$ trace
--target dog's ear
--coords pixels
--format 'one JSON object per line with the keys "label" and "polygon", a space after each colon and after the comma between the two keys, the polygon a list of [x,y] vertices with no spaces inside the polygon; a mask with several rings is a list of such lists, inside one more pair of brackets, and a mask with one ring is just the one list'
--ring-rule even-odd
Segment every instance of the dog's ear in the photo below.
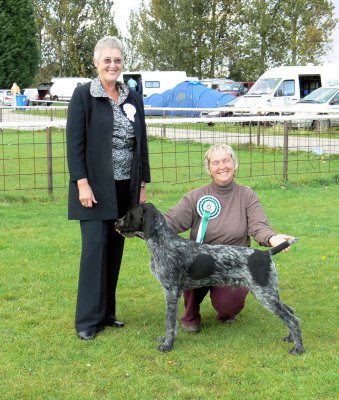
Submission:
{"label": "dog's ear", "polygon": [[149,239],[154,229],[154,206],[150,203],[145,203],[147,204],[143,204],[143,231],[145,239]]}

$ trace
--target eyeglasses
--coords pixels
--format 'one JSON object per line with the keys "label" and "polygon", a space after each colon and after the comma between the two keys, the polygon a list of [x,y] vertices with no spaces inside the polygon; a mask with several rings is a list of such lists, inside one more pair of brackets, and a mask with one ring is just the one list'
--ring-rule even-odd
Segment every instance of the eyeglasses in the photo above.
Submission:
{"label": "eyeglasses", "polygon": [[112,63],[114,63],[116,65],[121,65],[123,61],[122,60],[121,58],[116,58],[112,59],[110,58],[104,58],[101,60],[103,63],[103,64],[108,66],[109,65]]}

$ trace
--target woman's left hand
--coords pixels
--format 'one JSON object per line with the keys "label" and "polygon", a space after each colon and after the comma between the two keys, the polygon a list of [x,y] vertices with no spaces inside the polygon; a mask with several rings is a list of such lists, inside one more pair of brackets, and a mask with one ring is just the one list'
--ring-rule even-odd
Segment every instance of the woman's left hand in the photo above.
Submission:
{"label": "woman's left hand", "polygon": [[141,187],[140,196],[140,203],[142,204],[146,202],[146,185],[145,185]]}
{"label": "woman's left hand", "polygon": [[[274,247],[277,246],[282,243],[289,239],[293,238],[294,237],[289,235],[283,234],[278,234],[274,236],[272,236],[269,240],[269,242],[273,248]],[[291,248],[289,247],[282,251],[287,251]]]}

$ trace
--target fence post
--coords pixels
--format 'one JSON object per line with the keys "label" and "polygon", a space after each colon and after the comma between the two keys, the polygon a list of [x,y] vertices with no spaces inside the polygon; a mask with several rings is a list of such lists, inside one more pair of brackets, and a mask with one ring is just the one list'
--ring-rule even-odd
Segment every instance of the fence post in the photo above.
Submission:
{"label": "fence post", "polygon": [[284,142],[283,144],[284,148],[284,152],[283,171],[283,178],[286,183],[288,180],[288,145],[289,125],[289,121],[284,121]]}
{"label": "fence post", "polygon": [[[166,124],[162,124],[161,131],[161,138],[166,138]],[[163,110],[163,117],[164,119],[166,115],[166,111],[164,110]]]}
{"label": "fence post", "polygon": [[250,124],[249,127],[249,143],[250,159],[250,175],[252,178],[253,169],[252,158],[253,152],[252,131],[252,124]]}
{"label": "fence post", "polygon": [[48,187],[48,194],[51,195],[53,194],[53,177],[52,158],[52,132],[51,127],[47,127],[46,129],[47,139],[47,167]]}
{"label": "fence post", "polygon": [[257,146],[260,146],[260,142],[261,130],[261,125],[259,120],[257,123]]}

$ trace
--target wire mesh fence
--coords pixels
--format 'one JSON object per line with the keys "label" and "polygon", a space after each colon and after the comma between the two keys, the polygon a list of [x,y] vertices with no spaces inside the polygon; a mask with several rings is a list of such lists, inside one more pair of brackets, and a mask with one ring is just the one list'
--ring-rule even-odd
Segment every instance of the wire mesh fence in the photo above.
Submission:
{"label": "wire mesh fence", "polygon": [[[325,130],[299,127],[293,120],[280,117],[236,118],[231,117],[221,118],[170,118],[155,117],[147,119],[147,126],[150,162],[153,183],[169,182],[173,184],[207,179],[203,159],[205,152],[210,145],[216,143],[225,143],[231,145],[238,155],[240,162],[237,177],[242,178],[278,176],[285,181],[311,174],[322,176],[330,174],[336,175],[339,171],[339,130],[332,128]],[[68,184],[68,175],[66,153],[66,118],[67,108],[38,107],[23,110],[0,108],[0,192],[24,190],[45,190],[51,194],[55,189],[66,188]]]}

